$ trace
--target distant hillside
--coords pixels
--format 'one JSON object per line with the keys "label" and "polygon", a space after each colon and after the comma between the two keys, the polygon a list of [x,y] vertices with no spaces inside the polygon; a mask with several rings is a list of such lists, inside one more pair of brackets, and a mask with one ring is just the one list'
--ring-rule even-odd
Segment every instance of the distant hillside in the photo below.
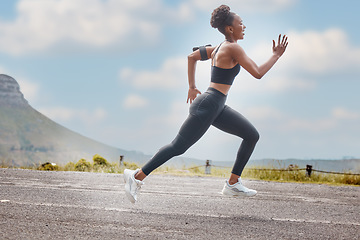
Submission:
{"label": "distant hillside", "polygon": [[60,164],[65,164],[71,161],[77,161],[82,158],[91,160],[93,155],[100,154],[111,162],[118,161],[120,155],[125,155],[125,161],[133,161],[139,163],[146,161],[149,157],[139,152],[133,151],[128,151],[112,147],[98,142],[78,134],[56,123],[34,109],[27,102],[20,91],[19,84],[11,77],[0,73],[0,164],[3,163],[13,166],[25,166],[42,163],[48,161]]}

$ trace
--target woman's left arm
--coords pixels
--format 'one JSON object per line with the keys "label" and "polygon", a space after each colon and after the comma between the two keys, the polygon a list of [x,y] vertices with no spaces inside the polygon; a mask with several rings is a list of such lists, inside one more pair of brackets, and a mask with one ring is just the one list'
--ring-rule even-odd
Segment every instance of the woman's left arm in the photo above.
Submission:
{"label": "woman's left arm", "polygon": [[258,79],[261,79],[273,66],[277,61],[283,54],[285,51],[288,44],[287,39],[288,38],[284,35],[281,41],[281,35],[279,35],[278,42],[278,43],[275,47],[275,42],[273,39],[273,55],[263,64],[259,66],[250,58],[246,55],[245,51],[238,45],[233,44],[232,50],[233,58],[246,70],[253,76]]}

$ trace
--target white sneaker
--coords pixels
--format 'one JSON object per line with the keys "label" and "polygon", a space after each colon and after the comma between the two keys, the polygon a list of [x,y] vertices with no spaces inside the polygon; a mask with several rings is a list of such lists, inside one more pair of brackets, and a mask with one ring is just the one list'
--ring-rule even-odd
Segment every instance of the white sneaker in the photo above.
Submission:
{"label": "white sneaker", "polygon": [[140,169],[135,170],[125,169],[123,175],[125,183],[125,192],[127,197],[130,201],[131,203],[135,203],[137,200],[137,193],[138,191],[144,183],[145,182],[135,179],[135,175]]}
{"label": "white sneaker", "polygon": [[250,189],[242,185],[241,178],[239,178],[237,183],[236,183],[232,185],[229,184],[228,180],[226,180],[222,193],[223,195],[234,196],[241,196],[250,197],[256,195],[257,191],[255,190]]}

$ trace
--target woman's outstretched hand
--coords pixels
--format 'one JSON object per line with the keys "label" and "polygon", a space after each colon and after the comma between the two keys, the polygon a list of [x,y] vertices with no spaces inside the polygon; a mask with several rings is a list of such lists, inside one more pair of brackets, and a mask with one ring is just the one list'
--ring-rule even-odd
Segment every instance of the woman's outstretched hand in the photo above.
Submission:
{"label": "woman's outstretched hand", "polygon": [[289,38],[285,35],[283,36],[281,41],[281,34],[279,34],[278,43],[276,47],[275,44],[275,40],[273,40],[273,54],[279,57],[283,56],[282,55],[285,51],[288,44],[287,39]]}
{"label": "woman's outstretched hand", "polygon": [[202,93],[196,88],[189,88],[187,102],[188,103],[190,99],[190,104],[192,103],[199,93],[200,94]]}

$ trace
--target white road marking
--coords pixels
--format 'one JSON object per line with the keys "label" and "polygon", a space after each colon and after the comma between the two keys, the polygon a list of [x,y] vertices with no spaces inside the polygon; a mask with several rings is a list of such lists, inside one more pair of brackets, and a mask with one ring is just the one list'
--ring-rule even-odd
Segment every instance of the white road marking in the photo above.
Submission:
{"label": "white road marking", "polygon": [[330,224],[347,225],[351,225],[360,226],[360,223],[348,222],[338,222],[323,220],[317,220],[305,219],[301,219],[283,218],[270,218],[275,221],[288,222],[294,222],[309,223],[313,223]]}
{"label": "white road marking", "polygon": [[[138,210],[133,209],[117,208],[106,207],[88,206],[73,205],[67,204],[47,203],[40,203],[20,202],[14,202],[12,203],[23,205],[33,205],[38,206],[55,207],[76,208],[88,209],[93,210],[99,210],[112,211],[121,212],[136,213],[143,212]],[[224,218],[229,218],[232,216],[220,214],[200,213],[170,213],[171,215],[183,215],[190,216],[203,217]],[[163,212],[159,211],[143,211],[145,212],[143,213],[158,214],[170,214],[166,211]]]}
{"label": "white road marking", "polygon": [[10,202],[10,200],[0,200],[1,203]]}

